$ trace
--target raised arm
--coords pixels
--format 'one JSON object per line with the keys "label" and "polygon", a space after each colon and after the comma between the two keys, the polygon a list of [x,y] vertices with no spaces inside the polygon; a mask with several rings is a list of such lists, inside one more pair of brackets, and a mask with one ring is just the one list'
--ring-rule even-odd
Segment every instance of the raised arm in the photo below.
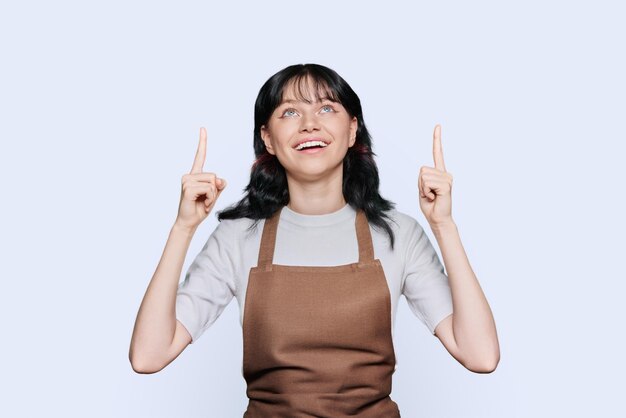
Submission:
{"label": "raised arm", "polygon": [[206,130],[201,127],[199,144],[191,172],[183,175],[178,215],[169,235],[164,251],[139,308],[132,335],[129,353],[129,360],[134,371],[138,373],[154,373],[160,371],[177,357],[191,342],[191,336],[184,326],[176,319],[176,294],[183,264],[191,241],[198,226],[208,215],[214,207],[217,199],[226,186],[226,182],[212,173],[202,172],[206,154]]}
{"label": "raised arm", "polygon": [[452,177],[445,167],[441,142],[441,127],[437,125],[434,132],[433,143],[433,155],[435,167],[421,167],[418,183],[420,206],[438,242],[448,274],[453,304],[453,314],[442,320],[435,330],[436,335],[450,353],[454,357],[469,370],[481,373],[489,373],[495,370],[500,359],[500,353],[496,327],[493,315],[487,300],[472,269],[462,244],[457,227],[451,216],[451,199]]}

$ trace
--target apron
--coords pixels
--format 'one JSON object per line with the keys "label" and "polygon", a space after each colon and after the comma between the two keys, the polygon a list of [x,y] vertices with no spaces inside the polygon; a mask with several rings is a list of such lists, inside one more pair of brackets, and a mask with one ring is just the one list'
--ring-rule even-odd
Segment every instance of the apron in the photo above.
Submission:
{"label": "apron", "polygon": [[359,262],[336,266],[290,266],[273,264],[276,233],[281,210],[279,208],[264,224],[257,266],[250,269],[243,319],[243,375],[247,385],[246,393],[249,401],[244,418],[358,417],[363,418],[400,418],[398,406],[390,397],[396,361],[391,331],[391,301],[387,282],[380,261],[374,258],[373,246],[368,221],[362,210],[357,211],[355,225],[359,251]]}

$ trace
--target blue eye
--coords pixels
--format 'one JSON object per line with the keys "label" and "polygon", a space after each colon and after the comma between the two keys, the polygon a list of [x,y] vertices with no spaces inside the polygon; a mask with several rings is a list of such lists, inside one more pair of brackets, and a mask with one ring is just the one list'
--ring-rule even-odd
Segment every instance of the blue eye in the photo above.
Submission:
{"label": "blue eye", "polygon": [[330,105],[326,105],[322,107],[322,109],[327,108],[331,110],[329,111],[334,111],[334,110]]}
{"label": "blue eye", "polygon": [[293,109],[286,109],[283,114],[283,116],[287,116],[285,115],[290,116],[286,114],[289,112],[295,112],[295,110]]}

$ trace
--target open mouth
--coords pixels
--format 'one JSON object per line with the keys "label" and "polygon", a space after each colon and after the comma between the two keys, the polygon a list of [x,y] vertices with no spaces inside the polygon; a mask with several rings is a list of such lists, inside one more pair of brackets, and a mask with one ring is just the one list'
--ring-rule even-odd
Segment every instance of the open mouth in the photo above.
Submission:
{"label": "open mouth", "polygon": [[293,148],[297,151],[305,152],[308,151],[316,150],[320,150],[327,147],[328,143],[324,141],[320,140],[312,140],[310,141],[302,142]]}

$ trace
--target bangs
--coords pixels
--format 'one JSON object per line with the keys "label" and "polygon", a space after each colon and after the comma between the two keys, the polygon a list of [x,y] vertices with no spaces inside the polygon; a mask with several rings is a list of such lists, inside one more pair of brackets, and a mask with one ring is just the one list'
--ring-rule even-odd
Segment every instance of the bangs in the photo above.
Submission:
{"label": "bangs", "polygon": [[[281,103],[287,100],[292,100],[303,101],[309,104],[316,102],[316,101],[329,100],[333,102],[341,102],[336,91],[330,87],[327,81],[318,75],[309,73],[298,73],[285,84],[282,90]],[[291,94],[295,97],[287,97],[287,94]],[[315,97],[310,97],[312,93]]]}

